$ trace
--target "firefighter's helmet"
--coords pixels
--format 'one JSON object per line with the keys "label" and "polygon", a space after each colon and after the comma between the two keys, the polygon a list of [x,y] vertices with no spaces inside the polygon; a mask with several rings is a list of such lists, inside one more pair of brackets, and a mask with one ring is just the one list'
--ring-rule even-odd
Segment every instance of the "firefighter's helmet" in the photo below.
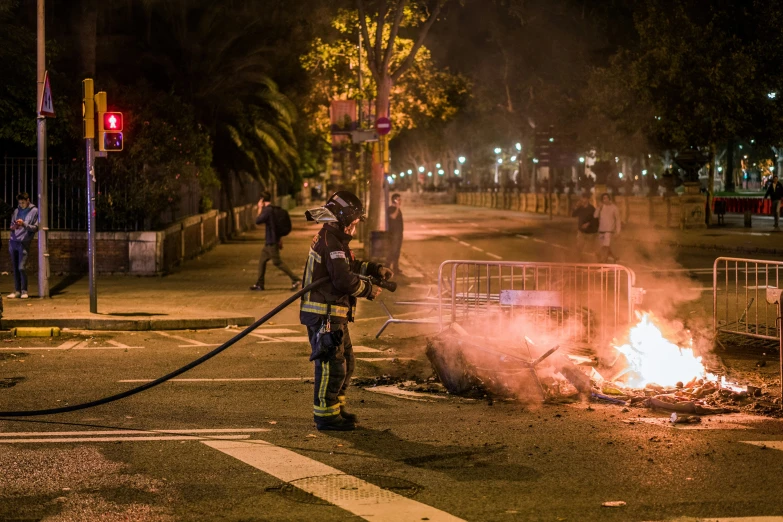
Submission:
{"label": "firefighter's helmet", "polygon": [[357,219],[364,221],[366,219],[362,202],[356,195],[348,191],[338,191],[329,198],[324,206],[328,210],[336,217],[339,224],[343,227],[347,227]]}

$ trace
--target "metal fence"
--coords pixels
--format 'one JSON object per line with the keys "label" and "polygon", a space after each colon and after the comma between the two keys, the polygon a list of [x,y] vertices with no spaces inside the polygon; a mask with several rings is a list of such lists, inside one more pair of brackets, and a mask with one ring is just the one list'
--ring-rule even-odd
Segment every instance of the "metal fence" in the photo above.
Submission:
{"label": "metal fence", "polygon": [[439,273],[439,307],[441,328],[455,322],[477,328],[509,328],[521,322],[527,331],[534,330],[565,343],[582,344],[605,343],[625,331],[634,320],[634,305],[640,303],[643,291],[634,287],[635,273],[622,265],[541,263],[526,262],[446,261],[441,265]]}
{"label": "metal fence", "polygon": [[719,257],[713,264],[713,324],[716,337],[722,333],[727,333],[762,339],[778,340],[777,317],[778,312],[776,304],[767,302],[767,289],[779,289],[783,272],[783,262],[737,258]]}
{"label": "metal fence", "polygon": [[[86,230],[86,179],[77,179],[79,169],[74,165],[66,165],[49,161],[47,165],[47,173],[49,188],[48,197],[49,230]],[[34,204],[38,204],[37,198],[38,186],[36,158],[15,158],[5,157],[0,165],[4,176],[0,185],[0,198],[11,208],[15,207],[17,193],[28,192]],[[10,214],[4,214],[0,218],[4,231],[10,227]]]}

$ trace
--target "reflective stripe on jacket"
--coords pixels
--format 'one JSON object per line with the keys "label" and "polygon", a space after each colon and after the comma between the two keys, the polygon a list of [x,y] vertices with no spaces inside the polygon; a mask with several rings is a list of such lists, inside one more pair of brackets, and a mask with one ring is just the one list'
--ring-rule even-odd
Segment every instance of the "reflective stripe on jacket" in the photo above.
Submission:
{"label": "reflective stripe on jacket", "polygon": [[300,323],[310,326],[320,325],[328,315],[334,323],[344,323],[353,320],[353,311],[357,298],[371,296],[373,286],[356,275],[379,277],[378,270],[383,266],[376,263],[357,261],[349,246],[351,236],[329,225],[325,225],[313,239],[304,273],[303,281],[304,287],[319,279],[327,276],[331,279],[319,287],[307,293],[302,297],[300,307]]}

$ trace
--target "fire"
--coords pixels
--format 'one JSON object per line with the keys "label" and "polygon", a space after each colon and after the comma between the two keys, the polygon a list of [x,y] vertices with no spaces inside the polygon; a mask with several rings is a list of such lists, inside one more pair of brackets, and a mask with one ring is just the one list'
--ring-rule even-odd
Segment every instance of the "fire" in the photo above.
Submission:
{"label": "fire", "polygon": [[625,356],[631,370],[627,384],[632,387],[643,387],[649,384],[655,384],[666,387],[673,387],[679,382],[686,383],[696,378],[711,380],[716,380],[714,375],[707,373],[700,357],[695,356],[690,338],[687,347],[681,347],[666,339],[660,329],[653,323],[651,315],[647,313],[637,314],[641,321],[631,329],[629,335],[629,343],[614,348]]}

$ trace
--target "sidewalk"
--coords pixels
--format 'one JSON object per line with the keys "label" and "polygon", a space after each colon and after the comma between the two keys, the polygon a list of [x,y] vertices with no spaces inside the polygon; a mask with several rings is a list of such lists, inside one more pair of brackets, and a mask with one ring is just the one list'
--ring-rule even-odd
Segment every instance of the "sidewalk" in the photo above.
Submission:
{"label": "sidewalk", "polygon": [[[723,252],[729,256],[744,257],[755,254],[783,255],[783,231],[773,230],[774,221],[772,216],[762,216],[754,215],[752,219],[752,228],[745,228],[743,214],[726,214],[725,225],[713,225],[709,228],[684,230],[668,228],[648,227],[627,224],[623,226],[622,241],[633,241],[643,243],[662,244],[684,249],[690,248]],[[481,207],[461,206],[467,210],[484,210],[541,225],[550,223],[559,229],[570,231],[574,228],[575,218],[557,216],[551,218],[545,214],[519,212],[509,210],[487,209]]]}
{"label": "sidewalk", "polygon": [[[4,312],[0,325],[1,329],[29,326],[58,326],[62,328],[100,330],[160,330],[216,328],[249,325],[292,294],[290,280],[270,262],[267,266],[266,292],[252,292],[247,289],[256,282],[258,261],[263,244],[264,230],[253,230],[196,258],[188,261],[165,277],[99,276],[97,282],[98,314],[89,313],[89,283],[87,275],[77,278],[52,277],[50,281],[52,299],[37,299],[37,274],[29,274],[31,299],[9,299],[5,297],[13,288],[12,275],[4,273],[0,276],[0,289],[3,293]],[[302,274],[309,244],[313,231],[293,211],[294,231],[287,239],[281,256],[296,275]],[[298,323],[298,306],[292,305],[275,318],[274,322]]]}

